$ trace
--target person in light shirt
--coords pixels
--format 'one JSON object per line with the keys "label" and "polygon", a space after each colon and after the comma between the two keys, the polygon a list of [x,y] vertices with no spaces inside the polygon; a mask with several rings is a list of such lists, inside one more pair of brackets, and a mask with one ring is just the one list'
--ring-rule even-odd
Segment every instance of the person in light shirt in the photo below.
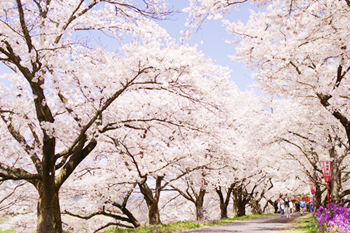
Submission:
{"label": "person in light shirt", "polygon": [[286,218],[291,218],[291,214],[290,203],[291,202],[286,195],[284,202],[285,206],[284,205],[285,209],[284,207],[285,210]]}
{"label": "person in light shirt", "polygon": [[304,215],[306,206],[306,202],[305,201],[303,197],[299,204],[300,206],[301,211],[301,215]]}
{"label": "person in light shirt", "polygon": [[280,216],[283,217],[284,215],[284,202],[282,198],[281,198],[279,202],[278,203],[278,207],[280,210]]}

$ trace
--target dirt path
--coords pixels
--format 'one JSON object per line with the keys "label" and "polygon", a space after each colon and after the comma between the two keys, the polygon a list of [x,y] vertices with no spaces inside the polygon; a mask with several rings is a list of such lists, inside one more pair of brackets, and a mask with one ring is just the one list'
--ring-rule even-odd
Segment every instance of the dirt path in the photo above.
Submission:
{"label": "dirt path", "polygon": [[230,223],[228,224],[198,229],[193,230],[181,231],[187,233],[272,233],[281,230],[291,229],[295,227],[295,226],[286,223],[290,222],[299,217],[300,217],[300,213],[295,213],[290,220],[284,217],[280,217],[280,215],[276,215],[249,220],[241,222]]}

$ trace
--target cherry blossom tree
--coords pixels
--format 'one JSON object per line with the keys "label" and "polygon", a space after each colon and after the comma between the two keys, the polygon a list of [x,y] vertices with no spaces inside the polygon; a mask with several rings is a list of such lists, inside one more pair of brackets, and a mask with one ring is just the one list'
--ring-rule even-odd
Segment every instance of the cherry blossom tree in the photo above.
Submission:
{"label": "cherry blossom tree", "polygon": [[[317,112],[310,106],[305,106],[290,100],[283,100],[275,101],[273,109],[277,121],[286,122],[270,131],[275,134],[276,142],[283,148],[284,152],[280,152],[287,158],[291,158],[296,161],[301,172],[307,176],[307,180],[312,180],[315,184],[316,188],[315,197],[315,206],[320,207],[322,195],[326,189],[326,184],[325,184],[320,166],[320,161],[329,159],[334,154],[338,155],[340,163],[338,179],[341,186],[337,191],[342,198],[348,188],[347,179],[343,176],[347,173],[348,155],[347,135],[342,130],[342,125],[327,114],[327,110],[323,109]],[[338,187],[332,187],[332,189]]]}
{"label": "cherry blossom tree", "polygon": [[[339,1],[335,2],[321,1],[300,2],[294,1],[292,6],[285,1],[275,1],[267,7],[265,12],[256,13],[252,12],[251,18],[247,24],[226,22],[228,31],[236,34],[239,43],[236,48],[237,52],[232,58],[236,61],[244,62],[248,67],[258,71],[254,76],[261,88],[266,94],[280,96],[286,98],[292,98],[296,101],[312,108],[315,113],[323,113],[325,120],[329,118],[341,124],[342,130],[346,135],[348,147],[350,137],[348,120],[348,100],[347,78],[349,69],[348,60],[348,47],[347,40],[349,34],[344,21],[349,13],[349,8],[346,1]],[[332,164],[332,198],[335,202],[339,201],[339,169],[343,157],[331,152],[330,157]],[[338,142],[333,140],[327,140],[322,143],[327,144],[329,149],[336,147]]]}
{"label": "cherry blossom tree", "polygon": [[[15,1],[5,0],[0,3],[1,9],[0,60],[14,72],[2,75],[10,84],[6,86],[2,83],[0,106],[2,138],[0,172],[1,181],[12,180],[24,180],[33,185],[38,193],[37,224],[37,232],[62,232],[62,224],[59,199],[59,190],[81,163],[97,148],[102,134],[120,127],[128,128],[130,121],[134,122],[150,120],[142,112],[148,106],[140,106],[135,100],[147,96],[157,97],[157,92],[163,90],[174,96],[196,102],[201,102],[201,97],[207,93],[210,86],[205,86],[203,80],[215,73],[218,78],[224,70],[212,69],[211,61],[205,60],[195,49],[185,45],[177,46],[152,20],[163,18],[168,14],[167,5],[162,1],[146,1],[140,5],[134,5],[128,1],[34,1]],[[117,52],[108,52],[101,46],[96,46],[84,37],[84,32],[91,30],[104,33],[115,39],[115,43],[127,33],[131,33],[135,40],[128,44],[121,45]],[[181,125],[179,116],[177,123]],[[219,97],[213,97],[213,102]]]}

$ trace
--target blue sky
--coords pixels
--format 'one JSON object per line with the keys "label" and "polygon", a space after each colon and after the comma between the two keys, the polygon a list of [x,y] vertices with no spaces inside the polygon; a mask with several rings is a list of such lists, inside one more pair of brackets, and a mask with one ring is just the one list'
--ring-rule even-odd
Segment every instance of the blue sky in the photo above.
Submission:
{"label": "blue sky", "polygon": [[[227,32],[226,32],[222,23],[221,20],[211,20],[206,23],[208,24],[203,24],[198,30],[194,32],[191,39],[185,42],[191,45],[198,44],[197,48],[204,53],[207,58],[210,58],[218,64],[223,66],[227,66],[232,71],[231,75],[231,79],[238,86],[241,91],[250,90],[254,81],[251,78],[252,71],[245,68],[243,64],[237,63],[232,63],[228,56],[229,55],[233,55],[235,51],[234,45],[225,43],[225,40],[230,40],[234,37]],[[169,0],[168,2],[173,5],[174,10],[180,11],[171,17],[172,20],[168,20],[159,22],[162,27],[164,27],[173,38],[180,40],[181,36],[180,31],[185,29],[185,24],[187,16],[187,13],[181,13],[181,9],[185,8],[189,4],[187,0]],[[249,18],[249,9],[257,10],[253,4],[245,3],[239,7],[239,11],[232,8],[231,15],[224,17],[232,21],[240,20],[245,23]],[[7,72],[12,72],[6,66],[0,63],[0,74]],[[257,94],[262,94],[257,88],[253,88]]]}
{"label": "blue sky", "polygon": [[[252,71],[245,68],[243,64],[237,62],[233,63],[228,57],[228,55],[233,55],[235,51],[234,45],[224,42],[227,40],[232,40],[233,36],[226,31],[221,20],[211,20],[201,26],[199,29],[192,34],[192,38],[186,42],[193,45],[198,44],[198,50],[201,50],[207,58],[210,58],[218,64],[223,66],[227,66],[232,71],[231,75],[231,79],[238,86],[241,91],[251,90],[251,85],[255,82],[251,77]],[[164,27],[173,38],[180,39],[180,30],[184,30],[187,16],[187,13],[177,13],[172,17],[174,20],[160,22],[160,25]],[[241,4],[238,11],[233,6],[229,15],[224,17],[230,21],[235,21],[239,20],[243,22],[247,22],[249,18],[250,14],[249,10],[251,9],[255,11],[264,9],[262,8],[258,9],[253,5],[249,3]],[[188,0],[170,0],[169,3],[174,4],[174,8],[179,10],[188,6]],[[262,92],[258,88],[254,88],[255,93],[260,95]]]}
{"label": "blue sky", "polygon": [[[199,29],[192,34],[192,38],[185,42],[193,45],[198,43],[198,50],[201,50],[207,58],[211,58],[215,62],[220,65],[229,67],[232,71],[231,75],[231,79],[238,86],[241,91],[250,90],[254,80],[250,78],[252,71],[245,68],[243,64],[237,62],[233,63],[228,57],[228,55],[233,55],[235,51],[234,45],[225,43],[226,40],[232,40],[233,36],[226,31],[221,20],[211,20],[201,26]],[[168,32],[173,38],[180,39],[181,36],[180,31],[185,29],[185,24],[187,16],[187,13],[178,13],[172,17],[174,20],[160,22],[160,25],[167,29]],[[249,3],[245,3],[240,6],[238,11],[233,7],[231,10],[231,14],[224,17],[230,21],[235,21],[239,20],[245,23],[249,18],[250,14],[249,9],[258,10],[255,6]],[[174,8],[179,10],[188,6],[188,0],[170,0],[169,3],[174,4]],[[256,94],[261,94],[261,91],[254,87]]]}

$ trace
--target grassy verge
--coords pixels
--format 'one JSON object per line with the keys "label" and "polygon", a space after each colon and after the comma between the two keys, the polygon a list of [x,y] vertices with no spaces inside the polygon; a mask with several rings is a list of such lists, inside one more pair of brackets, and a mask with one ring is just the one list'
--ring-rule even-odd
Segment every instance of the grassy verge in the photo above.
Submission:
{"label": "grassy verge", "polygon": [[289,224],[297,225],[299,227],[293,228],[295,229],[281,231],[278,233],[316,233],[316,229],[317,228],[313,227],[314,220],[312,214],[307,214],[307,215],[300,217],[296,219],[290,223]]}
{"label": "grassy verge", "polygon": [[[4,230],[0,229],[0,233],[14,233],[17,232],[13,229],[9,230]],[[0,217],[0,224],[4,223],[4,222],[8,221],[8,219],[3,217]]]}
{"label": "grassy verge", "polygon": [[170,233],[174,232],[187,230],[200,228],[204,227],[217,225],[221,225],[234,222],[243,221],[272,215],[274,214],[264,214],[262,215],[249,215],[240,217],[223,219],[223,220],[201,221],[184,221],[173,223],[164,224],[158,225],[148,225],[144,226],[134,229],[110,229],[104,232],[105,233]]}

